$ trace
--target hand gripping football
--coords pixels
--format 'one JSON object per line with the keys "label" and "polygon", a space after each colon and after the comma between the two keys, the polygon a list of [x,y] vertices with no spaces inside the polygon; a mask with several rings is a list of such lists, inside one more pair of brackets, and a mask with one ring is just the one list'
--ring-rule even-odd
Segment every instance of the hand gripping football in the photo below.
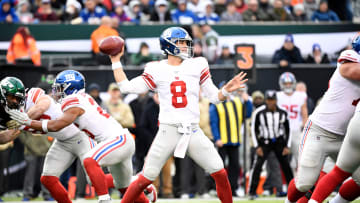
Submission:
{"label": "hand gripping football", "polygon": [[100,43],[99,48],[101,52],[108,55],[112,55],[112,56],[116,55],[121,52],[124,46],[124,41],[121,37],[117,36],[111,36],[104,38]]}

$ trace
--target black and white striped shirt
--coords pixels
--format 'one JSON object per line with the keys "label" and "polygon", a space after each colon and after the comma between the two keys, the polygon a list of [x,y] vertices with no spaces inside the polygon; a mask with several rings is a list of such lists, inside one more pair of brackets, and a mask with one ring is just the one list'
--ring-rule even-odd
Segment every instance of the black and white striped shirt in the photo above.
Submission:
{"label": "black and white striped shirt", "polygon": [[291,142],[290,137],[289,125],[289,121],[287,117],[287,112],[283,110],[278,107],[274,112],[270,111],[266,106],[267,105],[262,105],[256,109],[253,115],[251,125],[251,131],[254,147],[258,147],[259,145],[268,144],[277,139],[281,137],[287,143],[287,147],[290,147]]}

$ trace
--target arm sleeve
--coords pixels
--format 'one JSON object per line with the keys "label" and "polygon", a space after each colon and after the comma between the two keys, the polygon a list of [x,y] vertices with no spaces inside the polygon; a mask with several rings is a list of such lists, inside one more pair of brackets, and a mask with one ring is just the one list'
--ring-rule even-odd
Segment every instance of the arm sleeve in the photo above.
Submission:
{"label": "arm sleeve", "polygon": [[124,93],[133,93],[138,94],[145,93],[149,89],[145,81],[142,76],[139,76],[135,78],[129,81],[130,80],[125,80],[119,83],[118,84],[121,92]]}
{"label": "arm sleeve", "polygon": [[259,145],[259,136],[257,136],[259,132],[259,124],[260,124],[259,120],[259,116],[258,112],[260,111],[258,111],[254,113],[251,124],[251,134],[254,146],[256,149]]}
{"label": "arm sleeve", "polygon": [[70,108],[77,107],[81,108],[85,110],[85,109],[80,103],[80,102],[79,98],[75,97],[71,97],[71,96],[67,98],[66,98],[62,101],[61,108],[62,111],[64,112]]}
{"label": "arm sleeve", "polygon": [[213,136],[213,138],[215,142],[220,139],[219,126],[218,128],[219,118],[217,112],[216,106],[213,104],[211,104],[209,108],[210,120],[211,131]]}
{"label": "arm sleeve", "polygon": [[346,50],[342,52],[341,53],[338,59],[338,62],[341,63],[345,61],[355,62],[359,63],[360,61],[360,55],[355,52],[356,51],[350,50]]}
{"label": "arm sleeve", "polygon": [[206,80],[201,86],[202,89],[206,98],[208,98],[211,103],[216,104],[222,102],[219,99],[218,92],[219,94],[219,89],[215,86],[211,78],[210,78]]}

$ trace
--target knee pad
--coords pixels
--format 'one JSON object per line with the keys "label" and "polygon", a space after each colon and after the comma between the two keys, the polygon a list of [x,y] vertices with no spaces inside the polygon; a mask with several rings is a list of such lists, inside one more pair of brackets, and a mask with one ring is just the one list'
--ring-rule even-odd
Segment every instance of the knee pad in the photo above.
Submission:
{"label": "knee pad", "polygon": [[309,184],[304,183],[304,181],[302,182],[297,180],[295,183],[296,189],[301,192],[306,192],[312,188],[314,184],[307,183]]}

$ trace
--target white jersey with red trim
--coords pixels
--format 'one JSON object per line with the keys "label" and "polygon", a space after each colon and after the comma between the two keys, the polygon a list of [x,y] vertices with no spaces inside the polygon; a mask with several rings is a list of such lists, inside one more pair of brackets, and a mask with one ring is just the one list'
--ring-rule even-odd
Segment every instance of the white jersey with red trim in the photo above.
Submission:
{"label": "white jersey with red trim", "polygon": [[92,138],[96,141],[99,142],[103,141],[111,137],[121,135],[127,133],[118,122],[98,105],[93,98],[89,95],[85,93],[76,93],[78,94],[73,94],[66,97],[62,100],[61,108],[63,112],[64,112],[71,108],[76,107],[83,109],[85,112],[74,121],[75,125],[88,134]]}
{"label": "white jersey with red trim", "polygon": [[[47,119],[50,120],[54,120],[58,118],[64,114],[61,110],[61,106],[60,104],[55,102],[50,96],[44,94],[46,93],[40,88],[32,88],[28,91],[26,99],[25,112],[26,112],[32,107],[36,104],[40,97],[45,96],[49,98],[51,102],[49,107],[40,118],[39,120],[43,120]],[[74,125],[72,124],[68,126],[57,132],[48,132],[47,135],[55,138],[59,140],[66,140],[74,136],[81,131]],[[36,133],[40,133],[44,134],[43,132],[37,131],[28,127],[26,127],[22,130],[26,130],[30,132]]]}
{"label": "white jersey with red trim", "polygon": [[337,67],[331,78],[329,82],[329,88],[325,93],[319,105],[315,109],[313,113],[310,118],[314,123],[326,130],[340,135],[345,135],[348,124],[349,121],[355,112],[355,108],[360,99],[360,82],[348,79],[343,77],[340,73],[340,68],[341,64],[345,61],[355,62],[360,63],[360,55],[352,50],[343,51],[338,59]]}
{"label": "white jersey with red trim", "polygon": [[[211,77],[208,64],[205,58],[201,57],[186,59],[178,66],[172,66],[167,63],[167,60],[152,62],[146,64],[144,72],[142,76],[149,89],[156,90],[159,94],[160,107],[159,118],[160,123],[174,124],[183,123],[199,123],[199,118],[200,114],[199,109],[199,94],[200,86],[206,85],[212,79],[208,79]],[[208,91],[207,88],[203,88],[204,91]]]}
{"label": "white jersey with red trim", "polygon": [[282,91],[278,92],[277,93],[277,105],[281,108],[283,108],[286,112],[287,110],[290,126],[290,130],[300,131],[303,123],[303,119],[301,113],[301,108],[304,104],[307,98],[307,94],[304,92],[295,91],[290,95],[287,94]]}

